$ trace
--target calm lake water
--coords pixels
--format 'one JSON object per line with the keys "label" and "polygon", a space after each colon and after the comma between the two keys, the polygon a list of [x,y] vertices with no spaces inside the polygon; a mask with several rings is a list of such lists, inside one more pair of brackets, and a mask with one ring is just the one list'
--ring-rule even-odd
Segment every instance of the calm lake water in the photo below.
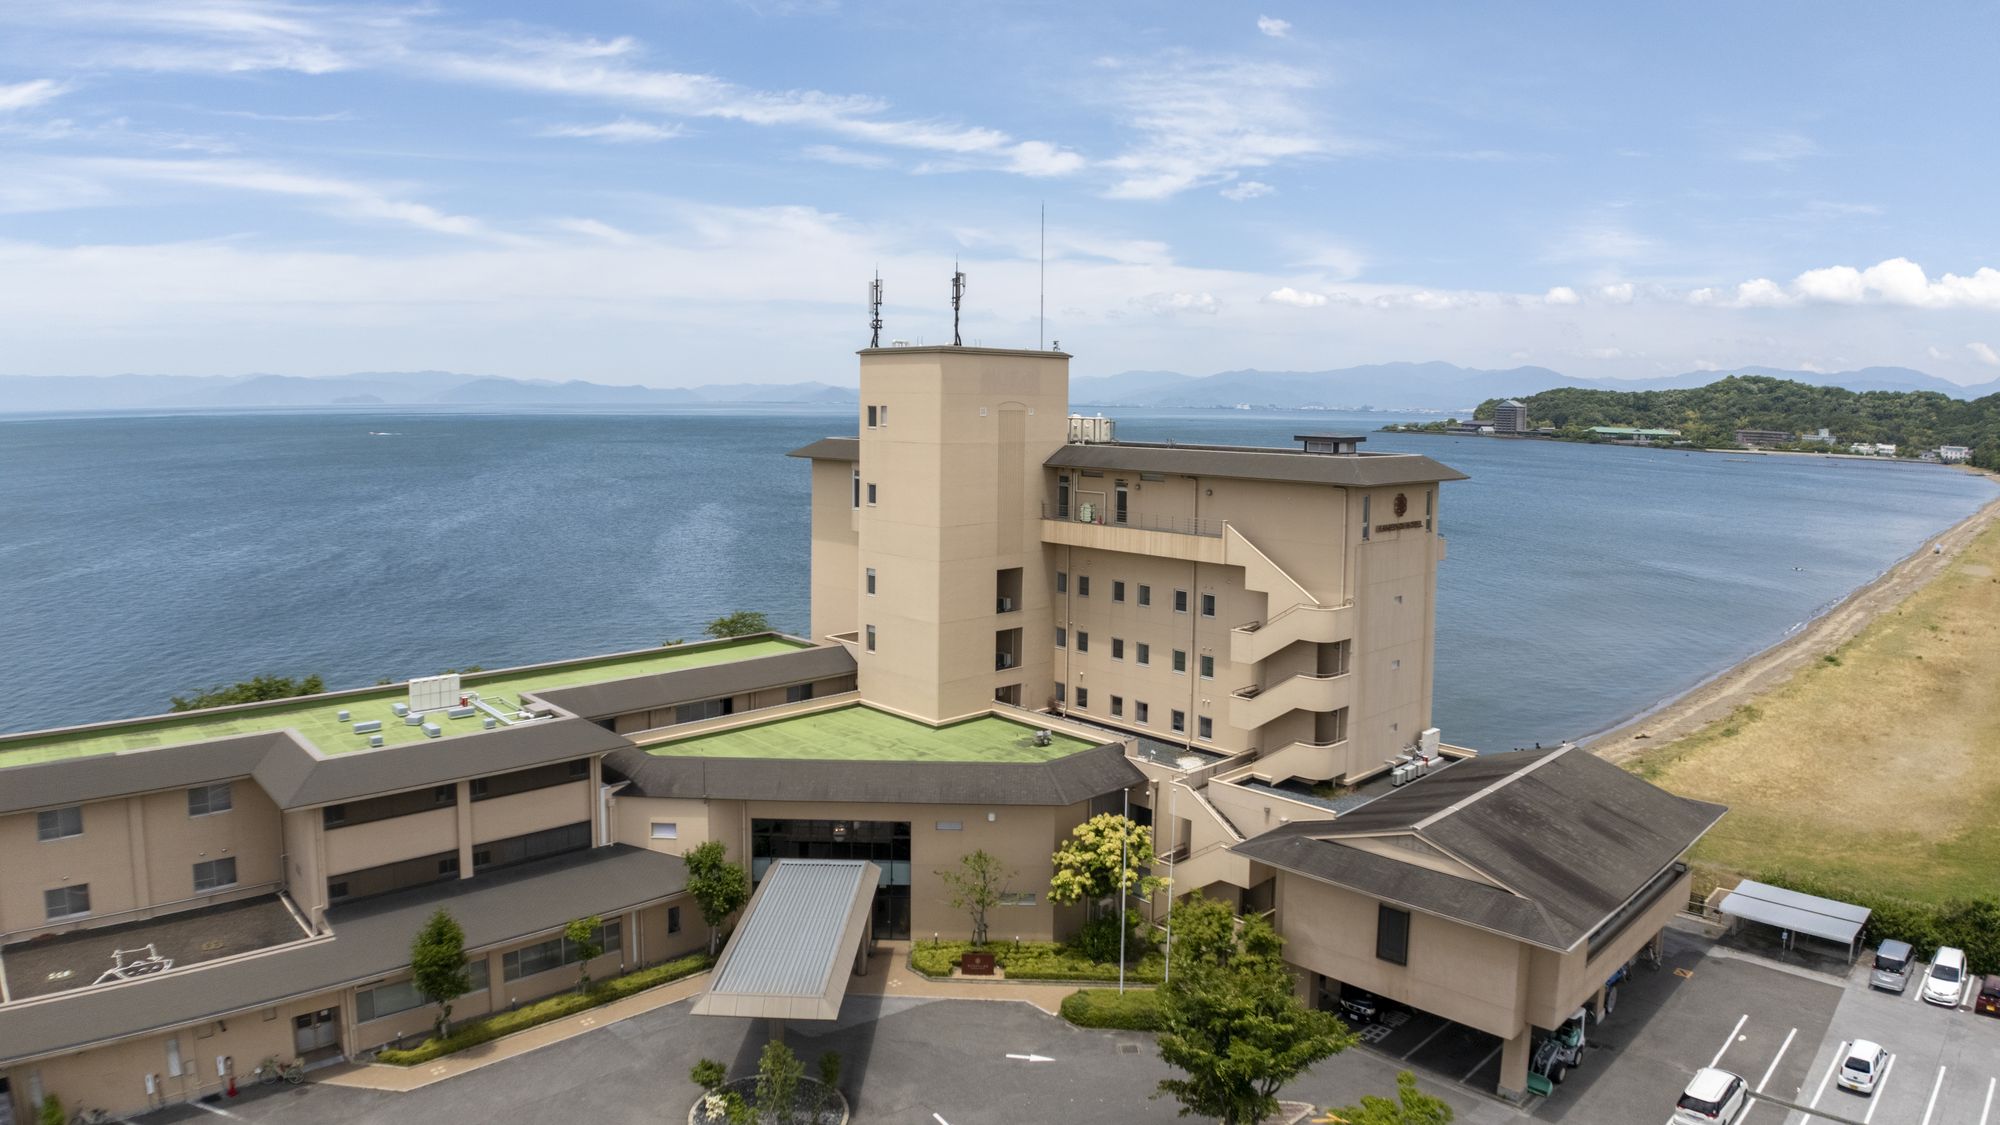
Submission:
{"label": "calm lake water", "polygon": [[[0,419],[0,730],[11,731],[159,712],[171,695],[260,672],[323,675],[334,688],[476,664],[496,667],[696,639],[704,622],[732,609],[762,609],[780,629],[803,634],[808,626],[808,469],[784,451],[854,427],[852,412],[689,412],[637,414],[328,413]],[[1445,488],[1440,525],[1451,546],[1439,582],[1436,718],[1448,741],[1494,750],[1586,734],[1677,693],[1773,642],[1995,495],[1991,483],[1943,468],[1369,433],[1367,448],[1420,450],[1473,476]],[[1115,412],[1124,438],[1289,445],[1293,433],[1373,430],[1393,415]]]}

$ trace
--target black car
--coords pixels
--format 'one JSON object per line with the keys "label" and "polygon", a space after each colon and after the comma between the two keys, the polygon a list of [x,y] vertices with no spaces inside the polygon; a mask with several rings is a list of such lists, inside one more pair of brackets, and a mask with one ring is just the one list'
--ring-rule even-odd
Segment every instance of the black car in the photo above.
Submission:
{"label": "black car", "polygon": [[1338,1012],[1344,1018],[1354,1023],[1369,1024],[1379,1021],[1382,1011],[1382,1002],[1377,995],[1367,990],[1343,984],[1338,997]]}

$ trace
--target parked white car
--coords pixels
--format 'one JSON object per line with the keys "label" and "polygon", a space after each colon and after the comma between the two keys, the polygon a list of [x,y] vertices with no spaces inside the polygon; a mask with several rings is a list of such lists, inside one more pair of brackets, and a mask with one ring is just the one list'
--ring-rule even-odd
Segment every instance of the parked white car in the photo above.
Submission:
{"label": "parked white car", "polygon": [[1888,1063],[1888,1054],[1879,1044],[1866,1040],[1854,1040],[1838,1071],[1836,1081],[1840,1087],[1865,1095],[1872,1095]]}
{"label": "parked white car", "polygon": [[1706,1066],[1696,1073],[1677,1102],[1670,1125],[1732,1125],[1743,1113],[1748,1103],[1746,1084],[1742,1077],[1726,1070]]}
{"label": "parked white car", "polygon": [[1949,1007],[1957,1007],[1963,994],[1967,968],[1966,954],[1961,950],[1951,947],[1941,947],[1937,951],[1925,973],[1921,993],[1922,999],[1933,1004]]}

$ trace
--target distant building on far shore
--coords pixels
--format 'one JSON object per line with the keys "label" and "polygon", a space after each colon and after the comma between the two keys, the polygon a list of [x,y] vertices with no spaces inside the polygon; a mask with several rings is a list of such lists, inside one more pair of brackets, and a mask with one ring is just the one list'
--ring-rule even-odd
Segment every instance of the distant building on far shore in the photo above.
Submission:
{"label": "distant building on far shore", "polygon": [[1797,439],[1803,443],[1812,443],[1832,446],[1837,444],[1837,440],[1827,427],[1820,427],[1814,434],[1800,434]]}
{"label": "distant building on far shore", "polygon": [[1944,463],[1963,463],[1969,461],[1972,454],[1971,448],[1959,445],[1941,445],[1936,451],[1937,459]]}
{"label": "distant building on far shore", "polygon": [[1754,429],[1740,429],[1735,432],[1735,439],[1738,445],[1750,447],[1766,447],[1792,443],[1797,439],[1797,435],[1782,431]]}
{"label": "distant building on far shore", "polygon": [[1493,428],[1496,433],[1524,433],[1530,430],[1528,413],[1526,408],[1520,401],[1509,399],[1497,405],[1494,411]]}
{"label": "distant building on far shore", "polygon": [[1665,429],[1599,426],[1590,428],[1590,433],[1605,439],[1643,444],[1676,439],[1681,436],[1681,431],[1674,429]]}

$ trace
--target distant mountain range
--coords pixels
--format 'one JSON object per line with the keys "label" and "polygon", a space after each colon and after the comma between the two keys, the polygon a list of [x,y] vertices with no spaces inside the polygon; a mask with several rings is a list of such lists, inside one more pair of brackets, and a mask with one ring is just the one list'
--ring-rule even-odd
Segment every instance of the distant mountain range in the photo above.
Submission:
{"label": "distant mountain range", "polygon": [[1197,377],[1169,371],[1137,371],[1071,380],[1071,399],[1076,406],[1223,407],[1245,404],[1256,407],[1464,411],[1489,398],[1523,396],[1563,386],[1638,392],[1706,386],[1730,374],[1760,375],[1857,391],[1933,391],[1963,400],[2000,392],[2000,380],[1972,386],[1959,385],[1909,368],[1873,367],[1839,373],[1821,373],[1749,366],[1647,379],[1578,379],[1544,367],[1528,366],[1499,370],[1466,368],[1443,362],[1412,363],[1400,362],[1310,372],[1241,370]]}
{"label": "distant mountain range", "polygon": [[562,382],[514,379],[436,371],[359,373],[318,378],[263,374],[236,376],[117,375],[113,376],[0,376],[0,413],[83,410],[401,405],[615,406],[694,405],[726,403],[840,405],[858,401],[856,390],[819,383],[708,385],[690,388],[657,388],[634,385],[614,386],[574,380]]}

